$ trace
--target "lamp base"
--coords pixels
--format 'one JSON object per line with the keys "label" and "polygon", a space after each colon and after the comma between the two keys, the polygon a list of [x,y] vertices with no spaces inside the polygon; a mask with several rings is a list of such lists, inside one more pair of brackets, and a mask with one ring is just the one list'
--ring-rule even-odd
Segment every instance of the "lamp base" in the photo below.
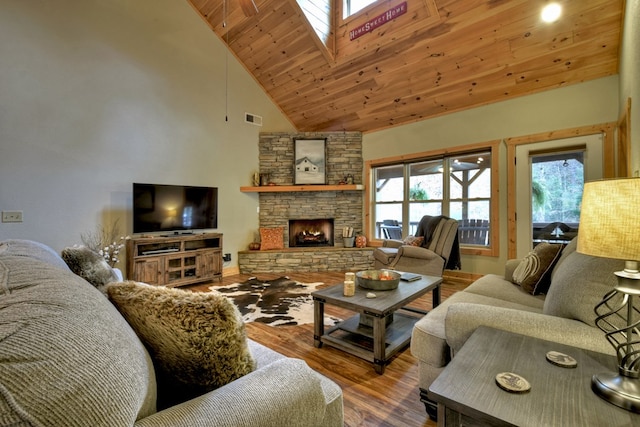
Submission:
{"label": "lamp base", "polygon": [[601,398],[619,407],[635,412],[640,413],[640,379],[627,377],[612,373],[593,374],[591,389]]}

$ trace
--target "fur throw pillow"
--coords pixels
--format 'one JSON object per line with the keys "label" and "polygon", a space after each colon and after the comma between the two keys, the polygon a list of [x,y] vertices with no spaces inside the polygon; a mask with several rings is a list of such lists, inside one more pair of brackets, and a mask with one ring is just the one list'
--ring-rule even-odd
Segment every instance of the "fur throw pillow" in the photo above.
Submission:
{"label": "fur throw pillow", "polygon": [[220,294],[196,292],[151,285],[130,281],[111,284],[107,289],[108,296],[148,348],[154,363],[158,385],[158,409],[169,407],[215,389],[255,370],[255,362],[249,350],[244,322],[238,309],[230,300]]}
{"label": "fur throw pillow", "polygon": [[81,277],[99,289],[104,290],[105,285],[111,282],[118,281],[119,279],[116,273],[108,264],[104,258],[94,251],[85,246],[74,246],[63,249],[61,256],[72,272]]}

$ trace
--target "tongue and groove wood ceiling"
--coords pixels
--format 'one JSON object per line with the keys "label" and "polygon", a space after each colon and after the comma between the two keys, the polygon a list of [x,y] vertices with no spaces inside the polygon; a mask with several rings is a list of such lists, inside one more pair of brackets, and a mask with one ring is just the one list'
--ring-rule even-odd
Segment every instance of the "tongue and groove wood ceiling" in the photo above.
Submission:
{"label": "tongue and groove wood ceiling", "polygon": [[[623,16],[623,0],[559,0],[564,12],[559,20],[550,24],[540,21],[540,11],[547,1],[539,0],[413,0],[379,1],[352,18],[343,21],[339,4],[337,13],[330,10],[331,0],[254,0],[258,12],[252,13],[250,0],[221,0],[187,0],[253,76],[299,131],[355,131],[370,132],[533,93],[616,74]],[[353,40],[349,33],[370,20],[406,2],[406,12]],[[333,24],[324,36],[318,36],[316,20],[313,26],[306,17],[311,15],[327,20],[313,5],[325,2],[325,16],[332,16]]]}

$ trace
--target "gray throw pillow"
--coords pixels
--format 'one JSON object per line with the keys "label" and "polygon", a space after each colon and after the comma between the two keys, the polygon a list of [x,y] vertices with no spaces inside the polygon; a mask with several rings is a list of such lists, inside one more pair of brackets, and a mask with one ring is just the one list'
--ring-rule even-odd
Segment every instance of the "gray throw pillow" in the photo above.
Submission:
{"label": "gray throw pillow", "polygon": [[86,280],[97,288],[103,290],[104,286],[111,282],[118,281],[119,277],[102,256],[85,246],[75,246],[64,248],[61,254],[62,258],[70,269],[76,274]]}
{"label": "gray throw pillow", "polygon": [[611,291],[617,283],[617,278],[613,273],[624,269],[624,261],[585,255],[575,251],[565,256],[554,271],[552,282],[546,297],[543,309],[544,314],[578,320],[595,327],[595,316],[594,308],[607,292]]}

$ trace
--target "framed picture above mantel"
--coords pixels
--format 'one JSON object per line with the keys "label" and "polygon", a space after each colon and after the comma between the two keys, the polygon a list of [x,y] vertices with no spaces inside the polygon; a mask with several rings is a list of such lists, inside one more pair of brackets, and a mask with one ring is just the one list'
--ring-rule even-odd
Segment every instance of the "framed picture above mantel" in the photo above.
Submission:
{"label": "framed picture above mantel", "polygon": [[326,184],[326,139],[294,139],[294,185],[317,184],[323,185]]}

